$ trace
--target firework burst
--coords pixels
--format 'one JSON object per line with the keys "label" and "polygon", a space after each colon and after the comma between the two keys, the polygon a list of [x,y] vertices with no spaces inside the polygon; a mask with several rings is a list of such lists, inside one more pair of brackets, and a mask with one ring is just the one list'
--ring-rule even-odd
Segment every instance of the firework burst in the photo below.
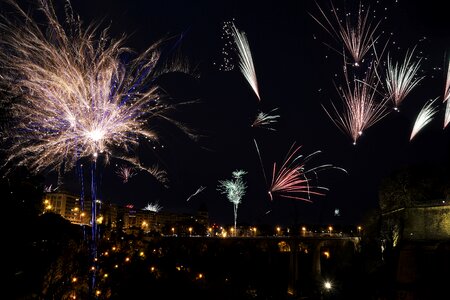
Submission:
{"label": "firework burst", "polygon": [[[352,58],[354,66],[359,66],[367,52],[372,48],[380,36],[376,32],[380,22],[373,24],[369,19],[370,8],[363,8],[362,4],[360,3],[357,15],[357,20],[351,20],[352,13],[345,13],[345,23],[341,21],[341,17],[337,13],[338,9],[335,8],[333,3],[331,1],[331,7],[332,17],[328,17],[322,8],[316,3],[319,10],[323,18],[322,22],[316,17],[310,14],[313,19],[329,34],[335,39],[343,44]],[[329,45],[327,46],[339,53],[342,53]],[[334,18],[332,22],[331,18]]]}
{"label": "firework burst", "polygon": [[354,145],[366,129],[372,126],[383,118],[389,113],[386,104],[389,98],[384,98],[380,100],[376,99],[379,94],[377,88],[380,82],[374,74],[376,66],[373,66],[371,70],[367,71],[364,80],[354,79],[352,84],[350,81],[345,67],[344,70],[346,85],[345,89],[341,87],[337,88],[339,94],[342,101],[343,109],[341,112],[332,102],[333,111],[329,111],[323,106],[324,109],[330,118],[338,128],[351,137]]}
{"label": "firework burst", "polygon": [[417,77],[416,75],[418,70],[419,70],[421,59],[416,61],[412,61],[412,57],[414,53],[414,49],[410,52],[408,51],[402,65],[400,65],[397,63],[394,65],[391,59],[388,54],[387,64],[386,81],[386,85],[389,95],[393,102],[396,110],[404,99],[411,91],[424,77]]}
{"label": "firework burst", "polygon": [[410,141],[415,137],[417,133],[421,130],[432,120],[433,116],[437,113],[438,109],[438,107],[434,105],[438,98],[436,98],[433,100],[427,101],[419,113],[414,124],[410,138]]}
{"label": "firework burst", "polygon": [[234,24],[233,27],[234,39],[238,50],[239,64],[240,69],[242,73],[252,88],[259,100],[261,100],[259,92],[257,79],[254,65],[252,55],[248,41],[245,33],[238,30]]}
{"label": "firework burst", "polygon": [[242,176],[246,174],[246,172],[242,170],[237,170],[232,173],[233,179],[229,180],[220,180],[219,182],[218,191],[226,195],[229,201],[233,204],[234,218],[234,227],[236,232],[237,219],[238,213],[238,207],[241,202],[241,200],[244,196],[246,192],[246,185],[242,178]]}
{"label": "firework burst", "polygon": [[78,160],[84,157],[96,157],[101,154],[105,158],[130,155],[141,140],[157,140],[157,133],[150,128],[151,122],[157,119],[169,120],[164,114],[172,107],[163,102],[162,94],[155,84],[155,76],[162,73],[158,66],[160,56],[159,43],[153,45],[140,55],[135,55],[127,48],[123,46],[124,38],[115,40],[108,37],[106,30],[97,33],[98,26],[89,26],[83,30],[80,20],[71,14],[70,4],[66,7],[67,17],[67,28],[60,24],[51,3],[45,0],[39,2],[39,8],[47,21],[45,26],[39,24],[16,4],[11,3],[17,15],[14,19],[5,14],[0,17],[0,29],[2,38],[0,42],[0,69],[2,88],[8,95],[11,116],[11,129],[5,133],[9,143],[7,164],[27,166],[32,171],[73,167]]}
{"label": "firework burst", "polygon": [[262,112],[263,111],[258,112],[254,121],[251,126],[255,128],[255,127],[269,129],[267,130],[275,131],[276,129],[272,127],[272,125],[278,122],[278,118],[281,116],[277,114],[273,114],[279,109],[275,108],[270,111],[270,112],[266,113]]}
{"label": "firework burst", "polygon": [[160,205],[158,201],[157,201],[153,203],[148,203],[147,206],[144,207],[143,210],[149,211],[157,213],[160,212],[163,207]]}
{"label": "firework burst", "polygon": [[311,202],[311,195],[318,195],[323,196],[327,188],[311,184],[313,179],[312,176],[317,177],[318,172],[332,168],[341,170],[346,172],[344,169],[328,164],[321,165],[307,170],[306,166],[307,162],[314,156],[322,151],[317,151],[303,158],[303,155],[299,154],[300,146],[295,146],[295,142],[291,147],[281,167],[278,170],[275,162],[273,165],[273,170],[272,181],[268,193],[272,202],[275,194],[281,197]]}
{"label": "firework burst", "polygon": [[122,179],[123,183],[127,183],[129,179],[136,175],[134,168],[122,165],[116,170],[116,174]]}

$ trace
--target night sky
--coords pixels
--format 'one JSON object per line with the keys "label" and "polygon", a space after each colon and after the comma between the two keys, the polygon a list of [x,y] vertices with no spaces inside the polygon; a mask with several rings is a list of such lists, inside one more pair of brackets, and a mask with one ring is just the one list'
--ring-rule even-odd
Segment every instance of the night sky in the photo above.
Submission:
{"label": "night sky", "polygon": [[[158,161],[169,173],[170,185],[166,189],[149,176],[141,173],[124,185],[114,173],[115,163],[100,169],[99,192],[101,198],[119,204],[132,204],[139,208],[157,200],[167,211],[194,212],[205,202],[212,220],[231,224],[233,220],[233,206],[224,196],[217,192],[217,180],[231,178],[232,170],[241,169],[248,171],[244,178],[249,188],[238,210],[238,223],[274,223],[278,224],[307,223],[358,223],[369,210],[377,207],[379,181],[395,170],[410,165],[424,164],[428,165],[449,163],[450,141],[449,129],[442,130],[444,114],[443,105],[433,121],[409,143],[409,138],[414,121],[420,109],[428,99],[442,97],[445,81],[444,72],[445,58],[450,48],[447,10],[443,1],[385,1],[371,4],[371,8],[379,10],[375,20],[382,20],[379,29],[381,45],[392,32],[387,51],[400,55],[417,45],[416,52],[424,58],[420,73],[426,77],[405,100],[398,113],[393,112],[365,132],[356,145],[333,124],[321,106],[340,101],[334,84],[343,85],[342,56],[323,44],[338,45],[308,14],[320,15],[314,1],[261,1],[251,4],[244,1],[125,1],[97,0],[93,1],[73,1],[73,6],[85,24],[95,21],[102,21],[104,26],[110,25],[110,35],[115,38],[125,33],[128,37],[126,45],[140,53],[160,38],[170,38],[164,49],[169,56],[179,52],[191,63],[199,77],[195,78],[178,74],[161,79],[161,84],[174,99],[198,101],[193,104],[179,107],[176,116],[196,130],[199,136],[198,141],[192,141],[175,130],[162,129],[160,143],[143,149],[143,154],[151,160]],[[325,197],[313,196],[310,203],[275,197],[273,203],[269,199],[253,139],[257,139],[266,173],[270,177],[273,161],[281,162],[292,144],[303,145],[302,152],[306,155],[318,150],[323,152],[310,161],[310,167],[328,163],[344,168],[348,171],[348,175],[337,170],[328,170],[319,174],[319,183],[331,189]],[[234,19],[238,28],[246,33],[251,47],[262,101],[259,101],[237,67],[232,71],[220,71],[219,66],[222,62],[222,22]],[[280,120],[275,126],[276,132],[249,127],[258,110],[267,111],[279,107]],[[205,190],[189,201],[185,200],[200,186],[206,186]],[[71,180],[76,177],[69,172],[66,177],[67,185],[76,186]],[[343,8],[343,1],[334,1],[335,7]],[[329,7],[329,1],[319,1],[322,7]],[[334,216],[334,209],[339,209],[340,217]]]}

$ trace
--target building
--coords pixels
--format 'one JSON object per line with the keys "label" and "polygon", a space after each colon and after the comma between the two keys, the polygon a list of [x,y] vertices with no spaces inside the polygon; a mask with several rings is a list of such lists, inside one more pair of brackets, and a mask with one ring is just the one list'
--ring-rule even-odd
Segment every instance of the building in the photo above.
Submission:
{"label": "building", "polygon": [[[44,194],[43,203],[43,213],[52,212],[60,215],[71,222],[75,224],[82,224],[86,225],[90,224],[91,220],[91,208],[92,203],[90,199],[88,200],[81,201],[79,196],[66,191],[61,191],[57,192],[52,192]],[[97,199],[97,208],[100,209],[101,201]]]}
{"label": "building", "polygon": [[[96,200],[97,206],[97,222],[113,229],[119,229],[129,233],[139,230],[146,232],[153,232],[162,233],[169,228],[175,227],[179,230],[187,231],[189,227],[199,225],[206,228],[209,223],[207,209],[201,209],[195,215],[191,214],[183,214],[168,212],[156,212],[135,208],[131,205],[124,206],[120,206]],[[91,207],[92,201],[88,200],[81,201],[79,196],[73,194],[65,191],[45,193],[43,200],[43,213],[50,212],[56,213],[73,223],[87,225],[91,224]]]}

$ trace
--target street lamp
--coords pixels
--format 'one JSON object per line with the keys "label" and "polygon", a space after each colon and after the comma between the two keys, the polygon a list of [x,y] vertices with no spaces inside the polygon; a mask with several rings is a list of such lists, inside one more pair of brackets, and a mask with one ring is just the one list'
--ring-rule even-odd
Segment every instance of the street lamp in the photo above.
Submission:
{"label": "street lamp", "polygon": [[171,228],[172,234],[173,235],[175,235],[175,228],[173,227]]}
{"label": "street lamp", "polygon": [[190,237],[191,236],[193,228],[191,227],[188,228],[189,232]]}
{"label": "street lamp", "polygon": [[333,229],[332,225],[331,227],[330,225],[328,228],[330,235],[332,233]]}
{"label": "street lamp", "polygon": [[332,283],[329,281],[325,281],[323,285],[323,287],[326,288],[324,289],[328,291],[332,289]]}
{"label": "street lamp", "polygon": [[303,225],[301,229],[302,235],[306,235],[306,230],[308,229],[304,226]]}
{"label": "street lamp", "polygon": [[358,234],[361,234],[362,227],[360,226],[357,227]]}
{"label": "street lamp", "polygon": [[279,227],[276,228],[277,234],[278,235],[279,235],[281,230],[281,228]]}

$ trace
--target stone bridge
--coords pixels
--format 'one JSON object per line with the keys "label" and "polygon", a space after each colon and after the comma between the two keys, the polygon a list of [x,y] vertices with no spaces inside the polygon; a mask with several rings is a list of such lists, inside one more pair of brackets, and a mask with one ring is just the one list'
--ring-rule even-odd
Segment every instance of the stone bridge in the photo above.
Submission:
{"label": "stone bridge", "polygon": [[[329,235],[327,236],[267,236],[245,237],[228,237],[224,238],[218,237],[192,236],[176,237],[178,236],[170,236],[158,237],[159,242],[168,245],[182,245],[189,248],[206,248],[210,245],[214,244],[224,248],[233,247],[251,248],[257,246],[260,251],[275,252],[282,252],[289,256],[289,265],[288,288],[287,293],[293,296],[298,294],[300,275],[300,267],[303,272],[306,268],[311,268],[307,275],[313,280],[318,281],[322,279],[322,264],[323,258],[327,258],[338,253],[348,253],[353,254],[360,251],[360,237]],[[307,267],[302,260],[305,255],[309,257]],[[156,238],[148,238],[148,240],[153,240]]]}

